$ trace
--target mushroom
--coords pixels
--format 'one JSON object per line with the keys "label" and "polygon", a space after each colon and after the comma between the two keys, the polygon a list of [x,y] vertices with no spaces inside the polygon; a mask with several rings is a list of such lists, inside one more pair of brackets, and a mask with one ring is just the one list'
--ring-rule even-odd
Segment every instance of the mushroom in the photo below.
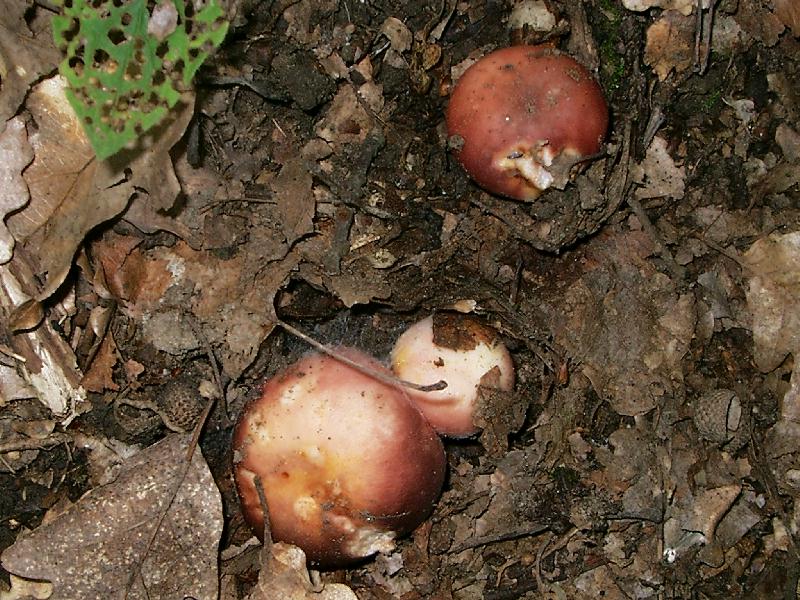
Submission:
{"label": "mushroom", "polygon": [[570,57],[555,50],[536,46],[513,46],[490,53],[471,66],[458,80],[447,109],[446,122],[451,147],[468,174],[481,186],[490,192],[521,200],[534,200],[546,189],[552,186],[563,189],[578,166],[600,152],[608,124],[608,109],[602,90],[586,68]]}

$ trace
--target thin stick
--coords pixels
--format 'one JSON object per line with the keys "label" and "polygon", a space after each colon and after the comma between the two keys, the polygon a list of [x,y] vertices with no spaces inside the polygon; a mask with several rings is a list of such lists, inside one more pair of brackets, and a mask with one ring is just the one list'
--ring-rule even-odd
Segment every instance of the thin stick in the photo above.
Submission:
{"label": "thin stick", "polygon": [[300,330],[279,319],[275,322],[284,330],[307,343],[317,350],[344,364],[351,367],[364,374],[388,385],[404,387],[418,391],[425,392],[442,390],[447,387],[446,381],[442,380],[436,383],[428,385],[422,385],[413,383],[393,376],[374,369],[359,363],[337,352],[314,339]]}
{"label": "thin stick", "polygon": [[449,555],[457,554],[465,550],[493,544],[537,535],[548,529],[547,525],[534,524],[534,525],[499,534],[481,536],[467,540],[449,551]]}
{"label": "thin stick", "polygon": [[197,446],[203,428],[213,407],[215,402],[214,398],[208,399],[204,408],[192,432],[192,435],[187,452],[187,464],[192,460],[193,454]]}
{"label": "thin stick", "polygon": [[32,450],[40,450],[64,443],[72,439],[68,435],[56,432],[50,434],[46,437],[41,439],[36,439],[26,438],[15,440],[0,442],[0,454]]}
{"label": "thin stick", "polygon": [[263,548],[265,554],[271,554],[273,542],[271,535],[271,530],[269,514],[269,508],[267,503],[262,481],[259,475],[254,475],[254,482],[263,516]]}
{"label": "thin stick", "polygon": [[206,352],[220,397],[222,410],[225,420],[229,420],[228,405],[225,390],[222,381],[221,373],[214,353],[209,341],[199,324],[192,315],[188,315],[188,322],[195,336],[201,344]]}

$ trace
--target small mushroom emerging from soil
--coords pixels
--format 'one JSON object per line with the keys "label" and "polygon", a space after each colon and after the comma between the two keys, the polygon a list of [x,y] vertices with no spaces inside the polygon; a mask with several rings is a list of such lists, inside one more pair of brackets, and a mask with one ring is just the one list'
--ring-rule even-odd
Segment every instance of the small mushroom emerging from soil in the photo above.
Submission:
{"label": "small mushroom emerging from soil", "polygon": [[[326,568],[349,565],[378,552],[392,551],[396,537],[409,533],[428,517],[442,488],[447,463],[440,438],[410,401],[402,388],[389,386],[328,356],[311,353],[265,383],[260,395],[247,406],[236,425],[233,441],[235,479],[245,519],[259,535],[263,532],[263,514],[253,477],[260,476],[265,493],[273,539],[293,544],[303,549],[314,566]],[[385,369],[374,360],[357,350],[342,348],[338,352],[375,370]]]}
{"label": "small mushroom emerging from soil", "polygon": [[602,90],[586,68],[570,57],[555,50],[534,46],[514,46],[490,53],[474,64],[459,79],[451,97],[446,116],[450,144],[464,168],[476,182],[490,192],[520,200],[533,201],[548,187],[564,188],[578,165],[600,152],[608,124],[608,109]]}
{"label": "small mushroom emerging from soil", "polygon": [[444,379],[448,386],[442,390],[427,392],[409,390],[409,395],[434,428],[441,434],[456,437],[465,437],[478,432],[474,419],[480,398],[480,386],[509,391],[513,389],[515,379],[513,362],[507,348],[494,330],[472,318],[454,314],[439,313],[413,325],[400,336],[392,352],[392,367],[399,378],[425,386]]}

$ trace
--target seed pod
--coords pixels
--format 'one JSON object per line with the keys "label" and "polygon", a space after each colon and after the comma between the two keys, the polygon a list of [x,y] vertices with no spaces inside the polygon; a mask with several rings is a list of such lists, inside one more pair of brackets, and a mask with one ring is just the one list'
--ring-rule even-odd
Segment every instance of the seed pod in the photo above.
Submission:
{"label": "seed pod", "polygon": [[727,389],[716,389],[702,395],[695,401],[693,421],[701,437],[709,441],[720,444],[730,441],[737,433],[741,424],[742,412],[741,403],[735,392]]}

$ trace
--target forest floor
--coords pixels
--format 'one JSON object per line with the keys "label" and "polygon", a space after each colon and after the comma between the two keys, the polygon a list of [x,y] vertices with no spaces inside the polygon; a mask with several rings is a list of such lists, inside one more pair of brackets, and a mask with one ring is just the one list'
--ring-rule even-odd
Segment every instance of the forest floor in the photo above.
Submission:
{"label": "forest floor", "polygon": [[[121,183],[93,163],[64,164],[80,153],[51,103],[57,54],[48,42],[49,5],[12,0],[0,23],[0,157],[7,191],[24,179],[29,204],[3,213],[17,247],[1,273],[6,326],[0,349],[0,545],[5,585],[10,572],[54,584],[15,582],[0,598],[26,598],[50,589],[57,598],[348,598],[347,586],[361,600],[562,598],[795,599],[800,591],[800,368],[794,362],[800,340],[800,8],[790,0],[591,0],[549,4],[556,24],[547,34],[513,27],[531,1],[307,0],[243,2],[222,45],[195,78],[196,95],[175,116],[176,123],[127,166]],[[481,436],[446,443],[449,476],[432,517],[388,555],[308,581],[304,565],[289,568],[291,583],[265,583],[278,564],[265,558],[240,514],[232,480],[230,441],[233,423],[255,387],[310,350],[306,343],[276,325],[280,319],[327,345],[353,345],[385,361],[397,336],[411,323],[440,310],[468,312],[496,328],[511,351],[518,374],[512,401],[488,418]],[[563,190],[550,190],[530,204],[493,196],[473,184],[448,149],[443,115],[455,81],[473,61],[496,48],[548,38],[596,73],[612,113],[605,153]],[[207,399],[217,399],[191,462],[176,431],[190,431]],[[169,543],[180,520],[193,531],[177,550]],[[139,531],[139,523],[159,524],[149,534]],[[175,581],[156,592],[166,572]]]}

